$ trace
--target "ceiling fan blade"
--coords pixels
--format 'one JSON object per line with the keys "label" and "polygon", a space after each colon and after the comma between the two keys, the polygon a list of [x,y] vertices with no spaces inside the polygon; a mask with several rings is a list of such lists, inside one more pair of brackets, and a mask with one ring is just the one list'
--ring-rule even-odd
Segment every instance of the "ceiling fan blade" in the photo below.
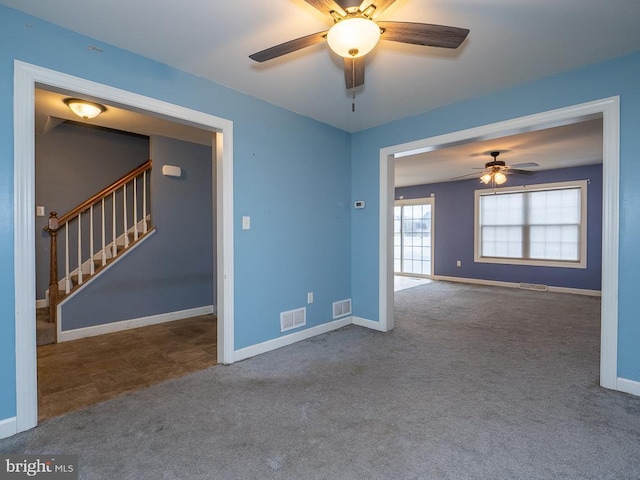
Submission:
{"label": "ceiling fan blade", "polygon": [[266,49],[248,56],[253,60],[259,62],[264,62],[293,52],[319,43],[326,39],[326,31],[325,31],[298,38]]}
{"label": "ceiling fan blade", "polygon": [[474,176],[479,178],[479,174],[477,173],[471,173],[469,174],[462,175],[460,176],[454,177],[450,179],[451,181],[465,178]]}
{"label": "ceiling fan blade", "polygon": [[524,168],[539,167],[539,164],[534,162],[526,162],[528,163],[523,163],[510,165],[511,168],[515,167],[516,168]]}
{"label": "ceiling fan blade", "polygon": [[346,86],[347,89],[355,88],[364,84],[365,68],[365,57],[351,58],[344,58],[344,70]]}
{"label": "ceiling fan blade", "polygon": [[385,10],[392,4],[396,1],[394,0],[364,0],[360,6],[360,11],[364,12],[368,8],[373,5],[375,9],[374,15],[377,16]]}
{"label": "ceiling fan blade", "polygon": [[384,30],[381,39],[412,44],[455,49],[463,42],[469,33],[469,29],[448,26],[408,22],[381,21],[377,22],[378,26]]}
{"label": "ceiling fan blade", "polygon": [[304,0],[309,4],[324,13],[329,13],[332,11],[338,12],[341,16],[345,16],[346,14],[345,10],[337,3],[333,0]]}
{"label": "ceiling fan blade", "polygon": [[535,173],[535,172],[527,170],[522,170],[518,169],[508,168],[506,171],[507,174],[514,174],[531,175]]}

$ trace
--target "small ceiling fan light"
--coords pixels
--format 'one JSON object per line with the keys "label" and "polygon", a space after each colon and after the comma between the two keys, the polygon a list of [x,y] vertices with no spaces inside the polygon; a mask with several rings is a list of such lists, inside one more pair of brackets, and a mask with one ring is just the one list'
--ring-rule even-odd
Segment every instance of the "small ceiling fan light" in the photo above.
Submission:
{"label": "small ceiling fan light", "polygon": [[64,102],[73,113],[80,117],[84,119],[91,119],[96,117],[106,110],[104,106],[99,104],[87,101],[74,98],[64,99]]}
{"label": "small ceiling fan light", "polygon": [[507,179],[506,175],[501,172],[496,172],[494,175],[494,180],[497,185],[500,185],[505,183]]}
{"label": "small ceiling fan light", "polygon": [[489,173],[484,173],[480,178],[481,181],[486,184],[490,183],[492,179],[492,175]]}
{"label": "small ceiling fan light", "polygon": [[365,55],[371,51],[379,41],[381,33],[377,24],[371,20],[360,17],[352,17],[340,21],[333,25],[329,30],[327,34],[327,41],[331,49],[337,54],[345,58],[357,58]]}

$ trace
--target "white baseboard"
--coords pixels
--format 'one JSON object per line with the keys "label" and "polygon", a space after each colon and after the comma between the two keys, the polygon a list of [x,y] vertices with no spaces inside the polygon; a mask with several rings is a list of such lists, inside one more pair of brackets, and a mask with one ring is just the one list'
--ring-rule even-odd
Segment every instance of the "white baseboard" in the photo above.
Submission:
{"label": "white baseboard", "polygon": [[[519,288],[520,284],[515,282],[509,282],[470,278],[434,275],[433,279],[438,280],[463,283],[492,286],[496,286],[510,288]],[[547,292],[563,293],[601,297],[601,291],[597,290],[582,289],[565,287],[551,286],[547,286]]]}
{"label": "white baseboard", "polygon": [[385,332],[380,323],[380,322],[369,320],[360,317],[352,316],[352,324],[363,327],[382,332]]}
{"label": "white baseboard", "polygon": [[0,421],[0,439],[9,437],[17,433],[17,421],[16,417],[12,417]]}
{"label": "white baseboard", "polygon": [[[178,311],[122,321],[71,330],[62,331],[58,331],[58,342],[62,342],[120,331],[174,321],[197,316],[210,314],[213,313],[213,305]],[[60,321],[57,326],[60,328]]]}
{"label": "white baseboard", "polygon": [[623,378],[617,378],[617,390],[626,393],[637,396],[640,396],[640,382],[635,381]]}
{"label": "white baseboard", "polygon": [[45,308],[49,306],[48,300],[46,299],[37,299],[36,302],[36,308]]}
{"label": "white baseboard", "polygon": [[261,354],[313,337],[352,324],[352,317],[344,317],[344,318],[296,332],[254,345],[237,350],[235,350],[233,357],[233,361],[239,361]]}
{"label": "white baseboard", "polygon": [[601,291],[597,290],[581,289],[564,287],[552,286],[548,286],[547,290],[550,292],[561,293],[566,293],[571,294],[588,296],[601,297]]}

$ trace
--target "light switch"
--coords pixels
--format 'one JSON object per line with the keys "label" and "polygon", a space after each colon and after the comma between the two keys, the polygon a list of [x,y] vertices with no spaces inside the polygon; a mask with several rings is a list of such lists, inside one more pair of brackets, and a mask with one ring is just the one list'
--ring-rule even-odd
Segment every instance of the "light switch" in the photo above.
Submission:
{"label": "light switch", "polygon": [[242,219],[242,229],[245,230],[249,230],[250,228],[250,217],[248,216],[243,216]]}
{"label": "light switch", "polygon": [[40,217],[44,217],[45,215],[45,207],[43,206],[36,206],[36,216]]}

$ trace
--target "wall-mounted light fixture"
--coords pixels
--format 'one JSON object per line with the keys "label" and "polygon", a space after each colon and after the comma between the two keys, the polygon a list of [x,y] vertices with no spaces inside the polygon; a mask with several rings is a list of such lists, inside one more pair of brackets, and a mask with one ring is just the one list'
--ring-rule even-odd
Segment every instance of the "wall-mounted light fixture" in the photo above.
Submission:
{"label": "wall-mounted light fixture", "polygon": [[162,170],[162,174],[165,176],[180,178],[182,174],[182,171],[180,167],[176,166],[168,165],[163,165]]}
{"label": "wall-mounted light fixture", "polygon": [[83,100],[75,98],[69,98],[64,100],[64,102],[73,113],[86,120],[91,119],[96,117],[106,110],[104,106],[96,103]]}

